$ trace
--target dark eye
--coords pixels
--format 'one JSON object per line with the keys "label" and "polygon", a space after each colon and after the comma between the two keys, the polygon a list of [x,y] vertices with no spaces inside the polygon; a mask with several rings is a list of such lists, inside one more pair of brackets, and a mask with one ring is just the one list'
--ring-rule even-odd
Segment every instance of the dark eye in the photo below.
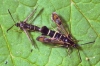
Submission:
{"label": "dark eye", "polygon": [[14,24],[18,27],[21,25],[18,23]]}

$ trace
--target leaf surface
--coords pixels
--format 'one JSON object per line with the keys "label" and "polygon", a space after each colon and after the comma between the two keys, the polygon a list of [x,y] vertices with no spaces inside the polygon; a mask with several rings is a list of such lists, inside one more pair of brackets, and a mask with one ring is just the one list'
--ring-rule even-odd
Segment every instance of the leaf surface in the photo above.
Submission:
{"label": "leaf surface", "polygon": [[[99,66],[100,64],[100,43],[100,20],[100,0],[30,0],[32,1],[26,0],[4,0],[0,0],[0,66]],[[33,16],[29,21],[29,22],[27,23],[32,22],[33,25],[36,25],[40,27],[45,26],[46,26],[51,29],[56,29],[56,26],[51,19],[51,16],[52,12],[56,12],[61,18],[65,28],[67,29],[68,28],[70,33],[72,34],[75,39],[79,41],[78,44],[82,49],[81,51],[80,49],[80,54],[82,61],[80,61],[80,57],[79,57],[77,49],[73,48],[70,50],[72,51],[69,56],[68,53],[68,49],[66,48],[56,47],[49,44],[45,44],[38,41],[35,39],[39,36],[41,36],[41,33],[37,32],[31,32],[31,37],[33,38],[34,42],[38,47],[38,49],[33,47],[33,46],[29,40],[24,32],[17,27],[15,26],[10,30],[9,30],[7,34],[6,30],[14,24],[15,24],[11,18],[8,12],[8,8],[9,9],[13,17],[16,22],[22,21],[33,11],[35,6],[38,6],[37,9],[36,13]],[[87,43],[92,41],[96,41],[93,43],[88,44],[84,45],[80,45],[86,43]]]}

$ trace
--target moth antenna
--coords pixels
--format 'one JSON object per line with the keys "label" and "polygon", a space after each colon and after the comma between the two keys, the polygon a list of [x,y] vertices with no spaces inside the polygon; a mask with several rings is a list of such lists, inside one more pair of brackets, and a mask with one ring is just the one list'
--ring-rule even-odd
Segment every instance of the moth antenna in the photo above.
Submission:
{"label": "moth antenna", "polygon": [[[9,9],[8,8],[8,13],[9,13],[14,23],[16,23],[13,17],[12,16],[12,15]],[[8,27],[7,32],[15,25],[16,24],[12,25],[9,29]]]}
{"label": "moth antenna", "polygon": [[9,13],[11,17],[14,22],[15,23],[16,23],[12,16],[12,15],[9,9],[8,8],[8,13]]}
{"label": "moth antenna", "polygon": [[94,41],[86,43],[83,44],[79,44],[81,45],[84,45],[96,42]]}
{"label": "moth antenna", "polygon": [[[80,54],[79,49],[76,47],[78,51],[78,54],[80,58],[80,59],[82,63],[82,60]],[[82,44],[80,45],[86,45],[87,44],[94,43],[96,41],[91,41],[93,42],[90,42]]]}
{"label": "moth antenna", "polygon": [[8,27],[7,32],[15,25],[16,24],[12,25],[9,29]]}

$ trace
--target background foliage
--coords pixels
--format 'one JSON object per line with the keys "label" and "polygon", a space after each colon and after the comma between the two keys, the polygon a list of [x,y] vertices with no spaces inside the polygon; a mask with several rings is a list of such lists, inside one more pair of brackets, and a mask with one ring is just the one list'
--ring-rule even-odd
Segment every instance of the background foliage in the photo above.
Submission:
{"label": "background foliage", "polygon": [[[0,66],[99,66],[100,64],[100,41],[100,0],[0,0]],[[38,47],[38,49],[34,49],[34,48],[31,43],[28,39],[25,33],[15,26],[7,33],[6,30],[14,24],[7,10],[9,9],[11,12],[16,22],[22,21],[33,11],[35,6],[38,6],[37,10],[35,14],[32,19],[33,19],[32,24],[42,27],[43,26],[48,26],[48,28],[53,29],[53,28],[56,29],[56,25],[52,22],[51,17],[52,12],[55,12],[60,15],[63,22],[64,26],[67,30],[68,27],[71,33],[75,38],[75,39],[79,40],[78,45],[80,45],[83,50],[80,50],[80,55],[82,60],[80,63],[80,60],[77,49],[72,48],[74,49],[73,50],[70,54],[70,58],[67,51],[69,49],[59,47],[55,47],[51,45],[44,44],[40,42],[36,41],[36,37],[40,36],[41,34],[37,32],[33,32],[31,33],[33,40],[34,38],[35,43]],[[91,42],[92,41],[96,41],[93,43],[85,45],[81,45],[82,44],[89,42]]]}

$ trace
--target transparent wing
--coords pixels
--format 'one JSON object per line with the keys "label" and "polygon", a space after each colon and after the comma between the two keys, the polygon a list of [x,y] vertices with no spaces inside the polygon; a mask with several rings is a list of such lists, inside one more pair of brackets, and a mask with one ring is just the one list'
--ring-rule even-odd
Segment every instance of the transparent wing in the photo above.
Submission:
{"label": "transparent wing", "polygon": [[33,46],[34,44],[35,49],[37,47],[33,41],[33,40],[28,31],[24,29],[23,30],[26,34],[28,38],[32,44]]}
{"label": "transparent wing", "polygon": [[32,13],[23,21],[26,22],[27,22],[29,18],[31,18],[36,11],[37,7],[32,11]]}
{"label": "transparent wing", "polygon": [[65,30],[65,29],[62,24],[62,22],[59,16],[54,12],[52,14],[52,18],[51,16],[52,19],[56,24],[58,28],[58,32],[59,30],[61,33],[66,35],[67,37],[69,34],[69,32]]}

